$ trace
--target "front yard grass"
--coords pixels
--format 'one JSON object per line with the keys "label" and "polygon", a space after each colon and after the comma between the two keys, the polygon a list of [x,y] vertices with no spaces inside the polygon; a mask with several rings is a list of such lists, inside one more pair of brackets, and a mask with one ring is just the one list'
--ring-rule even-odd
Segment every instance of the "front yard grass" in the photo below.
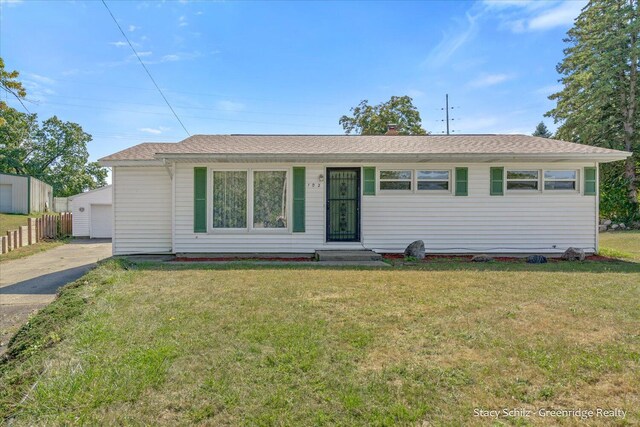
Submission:
{"label": "front yard grass", "polygon": [[600,233],[599,237],[600,243],[600,253],[603,255],[618,258],[631,260],[640,262],[640,230],[629,230],[627,231],[617,231]]}
{"label": "front yard grass", "polygon": [[[57,301],[41,311],[14,339],[9,348],[12,358],[0,366],[0,411],[4,420],[15,425],[69,424],[234,425],[432,425],[495,424],[495,418],[474,418],[474,408],[490,409],[513,408],[620,408],[626,411],[625,419],[593,419],[596,423],[640,424],[640,264],[619,262],[593,262],[538,265],[495,263],[479,266],[469,263],[443,262],[411,267],[379,269],[324,269],[309,267],[272,267],[243,264],[220,266],[171,266],[110,260],[64,290]],[[576,424],[578,419],[514,418],[497,420],[509,424]]]}

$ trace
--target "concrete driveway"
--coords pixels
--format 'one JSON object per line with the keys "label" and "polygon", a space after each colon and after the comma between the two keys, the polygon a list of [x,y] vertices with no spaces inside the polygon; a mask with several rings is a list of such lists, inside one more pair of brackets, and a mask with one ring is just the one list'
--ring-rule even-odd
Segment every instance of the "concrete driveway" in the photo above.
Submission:
{"label": "concrete driveway", "polygon": [[98,261],[111,256],[111,241],[107,239],[78,239],[64,245],[20,259],[0,263],[0,354],[4,353],[8,341],[21,325],[26,322],[31,314],[50,303],[55,297],[57,291],[60,287],[77,279],[95,266]]}

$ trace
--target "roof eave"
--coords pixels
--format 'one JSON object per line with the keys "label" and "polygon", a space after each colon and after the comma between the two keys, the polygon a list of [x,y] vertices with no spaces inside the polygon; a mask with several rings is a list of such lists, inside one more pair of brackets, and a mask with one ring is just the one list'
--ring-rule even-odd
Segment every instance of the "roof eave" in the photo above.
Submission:
{"label": "roof eave", "polygon": [[163,166],[163,161],[158,159],[146,159],[142,160],[126,159],[99,159],[98,162],[99,165],[104,167],[123,166]]}
{"label": "roof eave", "polygon": [[256,153],[234,154],[194,153],[162,153],[156,154],[156,159],[162,164],[161,160],[176,161],[205,162],[245,162],[249,161],[264,162],[302,162],[329,161],[348,162],[371,161],[418,162],[425,162],[459,160],[470,162],[511,161],[530,161],[534,160],[547,161],[587,161],[610,162],[624,160],[633,154],[632,153],[619,151],[610,153],[446,153],[436,154],[414,153],[336,153],[308,154],[290,153],[274,154]]}
{"label": "roof eave", "polygon": [[99,159],[99,164],[106,167],[121,166],[164,166],[166,161],[202,163],[219,162],[223,163],[238,162],[259,162],[272,163],[295,162],[309,163],[321,161],[342,162],[370,162],[374,161],[397,162],[414,162],[459,161],[485,163],[495,161],[550,161],[554,162],[571,161],[590,161],[604,163],[624,160],[633,154],[629,152],[617,151],[608,153],[445,153],[436,154],[414,153],[332,153],[310,154],[288,153],[275,154],[255,153],[231,154],[199,153],[157,153],[154,159],[135,160],[131,159]]}

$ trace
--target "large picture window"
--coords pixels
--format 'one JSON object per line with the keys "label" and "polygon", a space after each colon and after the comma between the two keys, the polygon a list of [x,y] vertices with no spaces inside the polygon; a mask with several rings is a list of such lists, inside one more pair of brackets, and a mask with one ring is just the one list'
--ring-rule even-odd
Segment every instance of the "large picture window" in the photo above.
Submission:
{"label": "large picture window", "polygon": [[577,171],[573,170],[555,170],[551,171],[544,171],[544,190],[577,190]]}
{"label": "large picture window", "polygon": [[262,228],[287,228],[287,175],[285,171],[255,171],[253,179],[253,228],[257,229]]}
{"label": "large picture window", "polygon": [[213,228],[219,229],[230,228],[247,228],[247,171],[213,171]]}
{"label": "large picture window", "polygon": [[537,191],[539,188],[539,170],[507,170],[507,190]]}

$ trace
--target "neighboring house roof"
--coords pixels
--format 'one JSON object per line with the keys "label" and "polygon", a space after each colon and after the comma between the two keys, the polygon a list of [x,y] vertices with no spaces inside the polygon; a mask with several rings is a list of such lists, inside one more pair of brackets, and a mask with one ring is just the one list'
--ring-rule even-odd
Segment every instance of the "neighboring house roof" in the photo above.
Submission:
{"label": "neighboring house roof", "polygon": [[68,196],[68,200],[73,200],[73,199],[93,193],[106,190],[111,190],[112,185],[108,185],[80,193],[77,194],[72,196]]}
{"label": "neighboring house roof", "polygon": [[342,160],[385,158],[391,160],[424,160],[465,157],[471,159],[536,158],[589,159],[605,161],[621,160],[632,154],[627,152],[545,138],[522,135],[429,135],[423,136],[375,135],[194,135],[178,143],[143,143],[100,159],[103,164],[109,165],[125,161],[194,160],[225,161],[252,158],[273,161],[315,159],[331,157]]}

